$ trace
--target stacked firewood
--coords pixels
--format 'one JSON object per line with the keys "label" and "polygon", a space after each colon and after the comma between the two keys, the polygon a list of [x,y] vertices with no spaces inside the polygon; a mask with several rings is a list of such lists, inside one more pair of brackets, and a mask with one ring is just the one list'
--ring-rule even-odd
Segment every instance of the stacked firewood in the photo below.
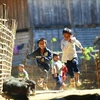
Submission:
{"label": "stacked firewood", "polygon": [[17,27],[17,23],[15,19],[12,19],[11,22],[8,18],[8,11],[6,5],[7,4],[2,4],[4,5],[0,5],[0,92],[2,89],[2,85],[5,78],[11,75],[12,63],[13,52],[14,42],[16,31]]}

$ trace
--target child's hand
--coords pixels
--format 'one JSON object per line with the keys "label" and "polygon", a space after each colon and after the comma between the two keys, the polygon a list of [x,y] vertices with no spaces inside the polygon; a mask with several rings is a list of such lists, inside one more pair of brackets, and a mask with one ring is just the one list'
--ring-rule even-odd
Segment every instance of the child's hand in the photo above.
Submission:
{"label": "child's hand", "polygon": [[44,62],[44,58],[43,59],[42,57],[41,62]]}
{"label": "child's hand", "polygon": [[57,77],[57,74],[55,72],[54,77]]}
{"label": "child's hand", "polygon": [[84,49],[82,49],[82,54],[84,51]]}

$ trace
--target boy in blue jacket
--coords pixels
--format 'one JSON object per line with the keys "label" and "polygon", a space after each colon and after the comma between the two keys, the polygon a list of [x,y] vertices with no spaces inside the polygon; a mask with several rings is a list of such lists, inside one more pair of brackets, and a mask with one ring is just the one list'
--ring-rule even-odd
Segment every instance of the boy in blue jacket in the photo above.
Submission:
{"label": "boy in blue jacket", "polygon": [[38,40],[38,48],[36,50],[29,54],[27,56],[28,59],[33,58],[35,58],[37,62],[38,66],[39,67],[44,71],[48,73],[48,72],[50,68],[50,64],[52,59],[52,55],[51,51],[47,48],[47,43],[46,39],[42,38]]}
{"label": "boy in blue jacket", "polygon": [[42,68],[44,70],[49,71],[50,67],[50,65],[52,58],[52,54],[50,50],[46,47],[47,43],[47,41],[43,38],[42,38],[38,40],[38,48],[36,50],[29,54],[27,56],[28,59],[33,58],[35,58],[37,61],[38,67]]}

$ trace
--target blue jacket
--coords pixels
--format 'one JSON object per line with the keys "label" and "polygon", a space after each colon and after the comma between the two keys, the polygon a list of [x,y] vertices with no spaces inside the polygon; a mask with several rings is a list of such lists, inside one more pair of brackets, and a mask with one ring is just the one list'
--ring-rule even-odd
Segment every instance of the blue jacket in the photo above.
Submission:
{"label": "blue jacket", "polygon": [[[41,64],[43,65],[43,63],[50,64],[52,59],[52,54],[50,50],[46,47],[44,51],[43,55],[41,55],[40,50],[40,48],[39,48],[31,53],[27,55],[27,57],[28,59],[33,58],[35,58],[37,61],[38,65],[42,65]],[[42,58],[44,58],[44,62],[41,61]]]}

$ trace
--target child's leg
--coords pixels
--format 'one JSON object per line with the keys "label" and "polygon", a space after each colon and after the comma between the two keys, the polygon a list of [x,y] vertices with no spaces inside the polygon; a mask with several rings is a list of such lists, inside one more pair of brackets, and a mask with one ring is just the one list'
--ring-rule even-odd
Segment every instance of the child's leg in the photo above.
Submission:
{"label": "child's leg", "polygon": [[81,86],[81,83],[79,77],[79,73],[75,73],[76,83],[77,86]]}
{"label": "child's leg", "polygon": [[75,88],[75,83],[74,74],[73,65],[72,61],[66,61],[68,62],[64,64],[66,65],[68,69],[68,73],[70,77],[70,84],[72,88]]}
{"label": "child's leg", "polygon": [[65,91],[67,89],[67,85],[63,82],[62,85],[62,87]]}
{"label": "child's leg", "polygon": [[76,85],[79,86],[81,85],[81,83],[79,79],[80,71],[78,67],[78,60],[77,59],[73,59],[73,61],[72,61],[75,74]]}
{"label": "child's leg", "polygon": [[54,74],[52,75],[56,82],[55,90],[60,90],[62,86],[62,77],[59,75],[56,76],[58,77],[54,77]]}
{"label": "child's leg", "polygon": [[75,78],[71,78],[70,80],[70,84],[72,88],[75,88]]}
{"label": "child's leg", "polygon": [[47,86],[47,83],[45,81],[43,84],[43,89],[45,90],[49,90]]}
{"label": "child's leg", "polygon": [[45,78],[41,77],[40,78],[37,83],[38,83],[38,86],[43,87],[43,83],[44,79]]}
{"label": "child's leg", "polygon": [[79,73],[75,73],[76,82],[80,81],[79,80]]}
{"label": "child's leg", "polygon": [[44,70],[48,72],[50,69],[50,64],[48,64],[44,62],[40,64],[42,65],[41,66],[43,69]]}
{"label": "child's leg", "polygon": [[64,82],[66,79],[66,74],[63,73],[62,76],[62,88],[65,89],[67,88],[67,86]]}

